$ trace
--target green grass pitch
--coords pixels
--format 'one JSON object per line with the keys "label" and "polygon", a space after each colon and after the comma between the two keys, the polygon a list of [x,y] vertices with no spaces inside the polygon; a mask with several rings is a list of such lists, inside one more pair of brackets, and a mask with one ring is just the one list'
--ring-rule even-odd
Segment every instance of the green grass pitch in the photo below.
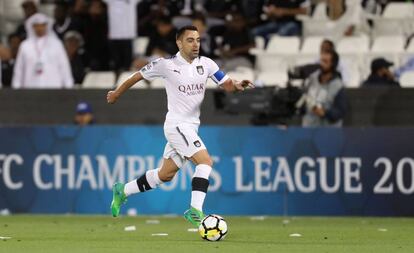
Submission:
{"label": "green grass pitch", "polygon": [[[12,237],[6,240],[0,240],[0,253],[40,252],[67,253],[86,252],[91,253],[120,252],[124,253],[159,252],[177,253],[192,252],[224,252],[228,253],[261,252],[319,252],[345,252],[349,253],[364,252],[414,252],[414,218],[367,218],[363,217],[347,218],[293,217],[286,218],[278,217],[267,217],[263,220],[253,220],[249,217],[225,217],[229,227],[229,235],[221,242],[208,242],[201,239],[198,233],[186,231],[192,227],[181,217],[165,217],[145,216],[113,218],[108,216],[29,216],[14,215],[0,217],[0,237]],[[136,231],[124,232],[125,226],[136,226]],[[148,220],[158,219],[160,224],[146,224]],[[169,236],[151,236],[157,233],[167,233]],[[290,237],[295,233],[301,234],[301,237]]]}

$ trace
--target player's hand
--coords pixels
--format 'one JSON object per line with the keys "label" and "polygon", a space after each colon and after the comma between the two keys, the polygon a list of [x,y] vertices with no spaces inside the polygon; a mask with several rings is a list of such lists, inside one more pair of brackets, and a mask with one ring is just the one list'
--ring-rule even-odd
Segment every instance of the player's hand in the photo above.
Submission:
{"label": "player's hand", "polygon": [[255,88],[255,87],[251,81],[247,80],[244,80],[240,82],[236,81],[235,80],[234,85],[236,89],[236,91],[243,91],[248,88]]}
{"label": "player's hand", "polygon": [[109,91],[107,94],[107,103],[112,104],[113,104],[118,100],[119,96],[119,94],[115,91]]}
{"label": "player's hand", "polygon": [[322,107],[318,106],[314,106],[316,107],[313,107],[312,112],[316,115],[320,117],[324,117],[326,112],[325,111]]}

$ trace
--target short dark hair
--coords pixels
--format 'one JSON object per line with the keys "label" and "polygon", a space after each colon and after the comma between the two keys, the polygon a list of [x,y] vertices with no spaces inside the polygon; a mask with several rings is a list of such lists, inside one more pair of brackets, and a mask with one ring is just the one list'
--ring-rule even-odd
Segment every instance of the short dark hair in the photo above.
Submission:
{"label": "short dark hair", "polygon": [[322,42],[322,44],[325,43],[327,43],[333,51],[334,49],[335,51],[335,45],[333,41],[328,39],[324,39]]}
{"label": "short dark hair", "polygon": [[198,31],[198,30],[195,26],[191,25],[187,25],[187,26],[182,27],[177,31],[176,38],[177,40],[181,38],[185,32],[185,31],[189,30],[190,31]]}

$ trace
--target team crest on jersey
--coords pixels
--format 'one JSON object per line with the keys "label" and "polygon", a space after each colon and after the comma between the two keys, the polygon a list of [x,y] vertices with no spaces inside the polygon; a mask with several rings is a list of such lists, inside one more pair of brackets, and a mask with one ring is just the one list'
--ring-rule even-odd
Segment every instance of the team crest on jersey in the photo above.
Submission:
{"label": "team crest on jersey", "polygon": [[197,66],[197,70],[198,74],[203,75],[204,73],[204,71],[203,66]]}
{"label": "team crest on jersey", "polygon": [[201,147],[201,145],[200,140],[199,142],[198,140],[193,143],[196,147]]}

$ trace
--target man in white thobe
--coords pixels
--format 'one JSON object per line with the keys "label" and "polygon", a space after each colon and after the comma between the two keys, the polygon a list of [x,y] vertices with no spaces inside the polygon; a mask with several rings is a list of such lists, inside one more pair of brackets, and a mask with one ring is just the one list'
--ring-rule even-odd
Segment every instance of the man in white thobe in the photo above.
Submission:
{"label": "man in white thobe", "polygon": [[62,43],[53,32],[52,27],[52,20],[43,14],[39,13],[29,18],[25,23],[27,34],[27,39],[23,41],[18,52],[12,80],[12,87],[16,89],[25,88],[33,89],[36,88],[72,88],[74,83],[68,58]]}

